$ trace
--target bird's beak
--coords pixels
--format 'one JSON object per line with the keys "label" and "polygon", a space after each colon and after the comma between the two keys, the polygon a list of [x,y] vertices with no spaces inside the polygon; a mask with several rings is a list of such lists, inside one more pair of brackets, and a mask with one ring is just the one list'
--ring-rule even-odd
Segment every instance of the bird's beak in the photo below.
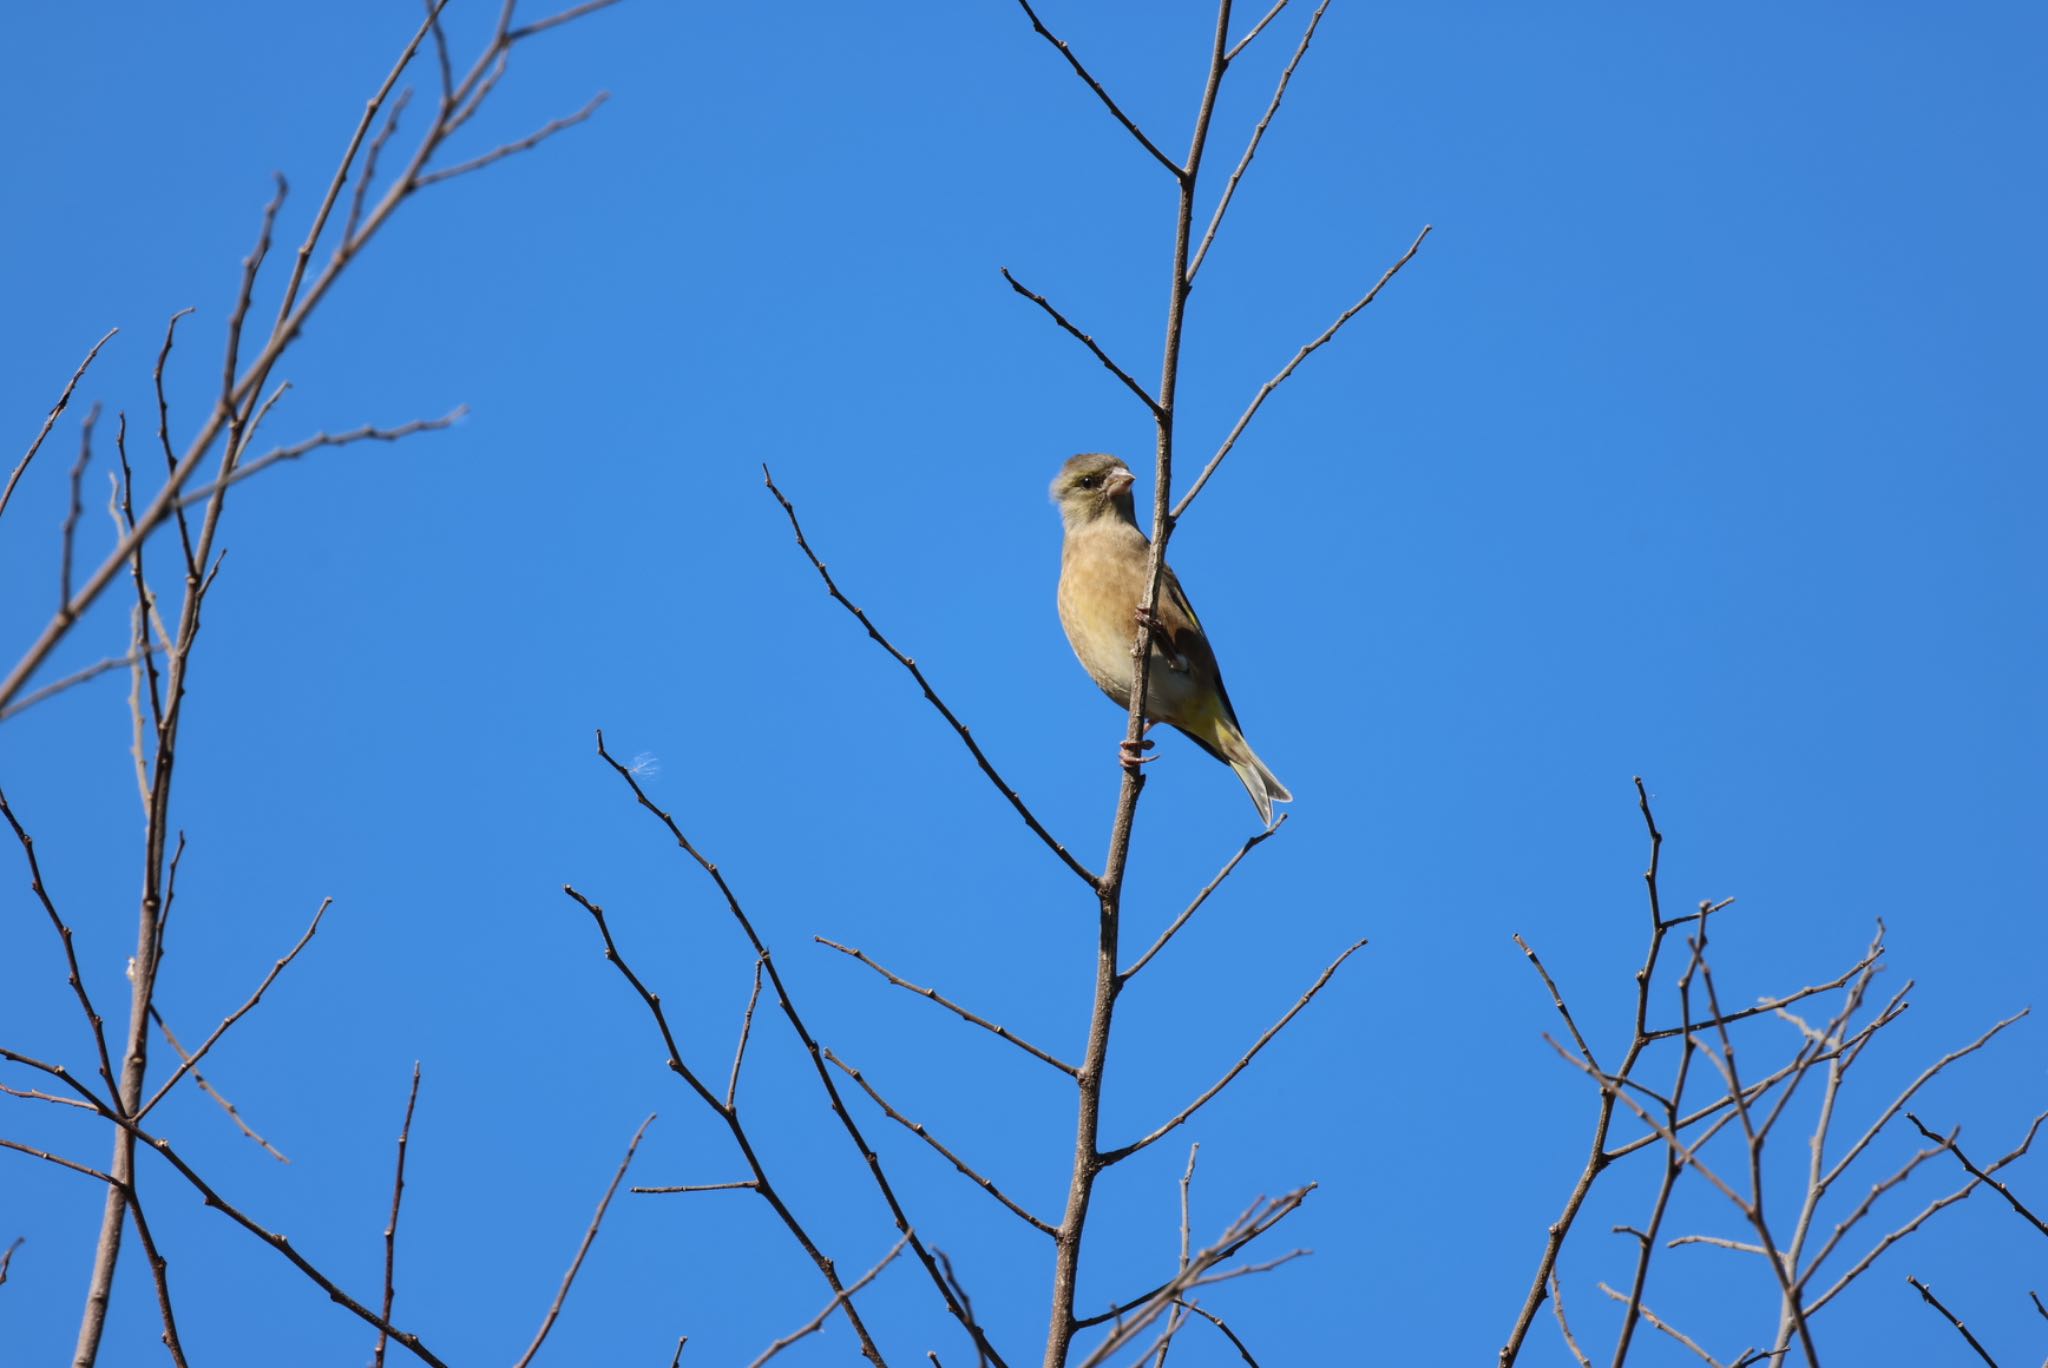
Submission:
{"label": "bird's beak", "polygon": [[1128,469],[1120,469],[1109,475],[1105,484],[1105,492],[1113,498],[1122,496],[1130,490],[1136,481],[1134,476]]}

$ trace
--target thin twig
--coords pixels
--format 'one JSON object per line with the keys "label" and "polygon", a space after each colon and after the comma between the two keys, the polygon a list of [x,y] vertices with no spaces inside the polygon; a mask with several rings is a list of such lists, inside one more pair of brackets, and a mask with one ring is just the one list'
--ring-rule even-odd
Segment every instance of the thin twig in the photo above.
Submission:
{"label": "thin twig", "polygon": [[579,1270],[596,1237],[609,1205],[628,1169],[644,1132],[656,1117],[651,1113],[638,1127],[610,1184],[597,1206],[586,1232],[564,1276],[558,1292],[546,1312],[534,1339],[514,1368],[528,1368],[556,1322]]}
{"label": "thin twig", "polygon": [[1071,1077],[1078,1075],[1076,1068],[1023,1039],[999,1024],[993,1023],[952,1001],[930,988],[917,985],[896,975],[873,960],[862,951],[821,936],[813,936],[816,942],[836,950],[864,964],[895,985],[948,1009],[964,1020],[983,1028]]}
{"label": "thin twig", "polygon": [[[1713,1368],[1721,1368],[1721,1364],[1695,1341],[1655,1315],[1648,1307],[1638,1304],[1638,1311],[1643,1320],[1688,1349]],[[1597,1285],[1603,1293],[1618,1301],[1628,1302],[1631,1298],[1602,1282]]]}
{"label": "thin twig", "polygon": [[1557,1270],[1553,1266],[1550,1287],[1550,1298],[1557,1323],[1567,1348],[1581,1368],[1591,1368],[1590,1360],[1581,1349],[1570,1327],[1566,1312],[1562,1302],[1561,1284]]}
{"label": "thin twig", "polygon": [[1055,36],[1041,21],[1028,0],[1018,0],[1035,31],[1055,48],[1111,114],[1152,157],[1180,181],[1185,182],[1192,179],[1192,173],[1184,169],[1164,153],[1115,102],[1100,83],[1083,65],[1067,43]]}
{"label": "thin twig", "polygon": [[917,1136],[954,1166],[959,1171],[1020,1219],[1048,1236],[1054,1236],[1058,1233],[1054,1227],[1034,1215],[995,1186],[992,1181],[979,1173],[928,1132],[924,1126],[907,1118],[883,1098],[860,1070],[847,1064],[828,1048],[823,1051],[826,1059],[846,1073],[888,1116]]}
{"label": "thin twig", "polygon": [[927,699],[960,737],[983,772],[1005,797],[1034,834],[1091,888],[1097,887],[1097,877],[1068,852],[1067,848],[1052,836],[995,768],[962,722],[939,697],[913,659],[900,651],[883,636],[864,612],[844,595],[807,541],[791,502],[778,487],[764,464],[764,483],[788,517],[799,548],[818,572],[832,598],[856,618],[872,639],[909,672]]}
{"label": "thin twig", "polygon": [[1277,0],[1270,10],[1227,52],[1224,59],[1226,63],[1234,61],[1278,14],[1287,7],[1289,0]]}
{"label": "thin twig", "polygon": [[0,489],[0,515],[3,515],[17,485],[57,421],[67,407],[78,384],[104,345],[118,333],[119,328],[112,328],[96,342],[74,372],[50,410],[37,434],[11,474],[4,489]]}
{"label": "thin twig", "polygon": [[1043,296],[1027,288],[1015,278],[1007,268],[1001,268],[1001,274],[1015,292],[1036,304],[1064,330],[1076,339],[1156,416],[1161,412],[1160,405],[1145,388],[1120,366],[1097,344],[1092,336],[1083,332]]}
{"label": "thin twig", "polygon": [[159,1088],[136,1114],[137,1121],[146,1117],[178,1081],[204,1057],[232,1026],[256,1006],[271,985],[312,939],[333,898],[324,898],[307,929],[291,949],[273,964],[271,969],[249,998],[226,1018]]}
{"label": "thin twig", "polygon": [[752,1179],[739,1181],[705,1184],[658,1186],[635,1186],[628,1190],[637,1194],[676,1194],[732,1190],[750,1190],[758,1188],[758,1183]]}
{"label": "thin twig", "polygon": [[[1186,279],[1191,285],[1215,237],[1238,186],[1279,108],[1295,70],[1307,52],[1330,0],[1323,0],[1314,12],[1292,57],[1283,71],[1267,109],[1254,129],[1244,153],[1228,180],[1203,236],[1186,269]],[[1249,41],[1259,31],[1256,27],[1239,45]],[[1279,11],[1277,6],[1267,17],[1271,17]]]}
{"label": "thin twig", "polygon": [[120,657],[109,657],[75,672],[23,696],[0,712],[0,722],[4,722],[46,700],[113,670],[135,666],[146,655],[160,651],[162,647],[150,642]]}
{"label": "thin twig", "polygon": [[1189,904],[1134,963],[1119,974],[1120,982],[1126,984],[1175,936],[1195,913],[1252,850],[1276,834],[1291,815],[1283,812],[1273,824],[1248,838],[1212,880],[1202,888]]}
{"label": "thin twig", "polygon": [[558,133],[588,120],[609,97],[609,93],[600,91],[575,113],[555,119],[525,137],[502,145],[488,152],[453,166],[421,175],[415,182],[416,188],[422,188],[479,170],[495,162],[535,147]]}
{"label": "thin twig", "polygon": [[418,433],[448,429],[468,415],[467,405],[461,405],[439,418],[414,420],[391,428],[383,428],[367,424],[359,428],[336,434],[321,433],[295,444],[274,449],[248,462],[240,463],[234,471],[223,479],[202,486],[181,497],[179,507],[187,507],[204,501],[220,490],[235,485],[276,464],[298,459],[315,450],[348,445],[363,441],[395,442]]}
{"label": "thin twig", "polygon": [[1997,1364],[1982,1344],[1957,1316],[1933,1294],[1929,1286],[1914,1276],[1908,1275],[1907,1280],[1920,1294],[1924,1302],[1943,1315],[1981,1360],[1992,1368],[1997,1368]]}
{"label": "thin twig", "polygon": [[[404,1184],[404,1175],[411,1126],[421,1079],[420,1063],[415,1061],[404,1118],[397,1142],[391,1210],[384,1233],[385,1251],[383,1290],[380,1315],[389,1322],[395,1294],[395,1244]],[[373,1362],[376,1368],[384,1368],[388,1336],[380,1327],[375,1347]]]}
{"label": "thin twig", "polygon": [[1116,1163],[1149,1146],[1182,1124],[1217,1095],[1248,1066],[1264,1047],[1308,1005],[1349,957],[1369,942],[1361,938],[1337,956],[1288,1011],[1249,1048],[1218,1081],[1173,1117],[1143,1138],[1103,1154],[1102,1163],[1106,1166]]}
{"label": "thin twig", "polygon": [[[1953,1133],[1945,1137],[1937,1135],[1924,1126],[1916,1115],[1907,1111],[1907,1118],[1922,1135],[1950,1153],[1967,1172],[1999,1194],[2016,1212],[2044,1236],[2048,1236],[2048,1226],[2014,1195],[2008,1186],[1981,1169],[1968,1158],[1957,1144]],[[2048,1116],[2045,1112],[2036,1118],[2028,1135],[2029,1142],[2034,1132]]]}
{"label": "thin twig", "polygon": [[748,1368],[758,1368],[794,1343],[817,1331],[840,1305],[844,1303],[881,1273],[900,1253],[911,1237],[905,1232],[883,1258],[856,1281],[839,1293],[811,1320],[794,1332],[777,1340],[752,1361]]}
{"label": "thin twig", "polygon": [[729,1111],[736,1106],[736,1093],[743,1061],[750,1035],[753,1017],[762,987],[764,958],[757,958],[754,967],[751,990],[744,1013],[725,1096],[725,1106]]}
{"label": "thin twig", "polygon": [[[290,1159],[253,1129],[241,1115],[237,1107],[228,1099],[202,1074],[195,1068],[190,1071],[195,1085],[220,1106],[240,1131],[280,1162],[289,1163]],[[191,1057],[170,1028],[159,1009],[152,1002],[149,1014],[162,1035],[182,1061],[189,1061]]]}
{"label": "thin twig", "polygon": [[1234,446],[1265,401],[1309,355],[1333,339],[1342,327],[1373,302],[1381,291],[1415,255],[1432,230],[1434,225],[1425,225],[1406,251],[1359,300],[1342,313],[1322,334],[1301,348],[1279,372],[1262,386],[1209,462],[1172,510],[1172,519],[1179,520]]}

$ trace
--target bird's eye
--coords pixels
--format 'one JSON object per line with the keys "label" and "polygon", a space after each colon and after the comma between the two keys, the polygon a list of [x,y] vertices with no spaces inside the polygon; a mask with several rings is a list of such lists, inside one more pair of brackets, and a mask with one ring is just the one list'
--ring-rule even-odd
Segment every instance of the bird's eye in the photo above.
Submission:
{"label": "bird's eye", "polygon": [[1091,489],[1098,487],[1102,481],[1102,477],[1098,475],[1083,476],[1079,482],[1081,487]]}

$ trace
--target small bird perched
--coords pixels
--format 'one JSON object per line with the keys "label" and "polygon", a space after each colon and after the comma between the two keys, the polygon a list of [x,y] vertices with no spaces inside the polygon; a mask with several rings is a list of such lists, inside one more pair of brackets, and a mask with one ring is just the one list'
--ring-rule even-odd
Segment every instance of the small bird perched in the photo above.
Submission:
{"label": "small bird perched", "polygon": [[[1129,708],[1135,632],[1142,622],[1150,627],[1152,644],[1144,710],[1148,725],[1164,720],[1233,769],[1249,792],[1263,822],[1272,823],[1272,803],[1291,801],[1292,795],[1247,745],[1226,692],[1213,650],[1173,570],[1164,568],[1157,614],[1147,623],[1142,609],[1151,543],[1136,521],[1132,500],[1133,473],[1114,455],[1078,454],[1066,462],[1049,490],[1065,524],[1057,608],[1069,642],[1089,675],[1112,700]],[[1128,747],[1123,754],[1127,764],[1141,763]]]}

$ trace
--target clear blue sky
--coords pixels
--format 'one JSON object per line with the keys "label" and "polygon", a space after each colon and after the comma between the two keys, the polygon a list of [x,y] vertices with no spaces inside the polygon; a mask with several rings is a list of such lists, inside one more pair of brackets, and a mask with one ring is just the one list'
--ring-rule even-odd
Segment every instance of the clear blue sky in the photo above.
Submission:
{"label": "clear blue sky", "polygon": [[[214,1058],[213,1079],[293,1164],[269,1160],[195,1093],[159,1114],[194,1162],[363,1297],[376,1293],[392,1145],[413,1060],[423,1061],[395,1314],[457,1362],[510,1362],[529,1337],[630,1133],[653,1110],[636,1182],[718,1182],[740,1171],[559,885],[597,897],[710,1074],[729,1059],[750,963],[713,893],[592,755],[591,728],[661,765],[651,790],[734,881],[821,1037],[1042,1215],[1057,1216],[1072,1146],[1062,1080],[809,941],[829,934],[1064,1054],[1079,1054],[1095,942],[1091,902],[1020,826],[906,678],[824,596],[759,482],[768,461],[847,590],[913,655],[1051,827],[1094,862],[1107,837],[1121,722],[1072,661],[1052,611],[1058,528],[1043,487],[1072,451],[1149,452],[1144,412],[999,278],[1008,265],[1149,379],[1162,322],[1171,189],[1007,2],[689,8],[638,0],[522,49],[477,150],[613,91],[591,125],[406,209],[290,358],[277,438],[473,408],[457,431],[325,454],[251,484],[231,503],[178,777],[187,855],[161,1003],[182,1035],[203,1035],[334,896],[321,936]],[[1197,1232],[1218,1230],[1253,1194],[1323,1184],[1274,1244],[1317,1255],[1210,1300],[1268,1363],[1491,1363],[1585,1149],[1594,1093],[1542,1043],[1555,1017],[1509,935],[1536,943],[1600,1047],[1624,1041],[1643,922],[1634,773],[1657,795],[1671,902],[1738,895],[1721,931],[1724,992],[1742,999],[1827,978],[1855,958],[1881,915],[1914,1003],[1842,1104],[1851,1134],[1925,1063],[2039,996],[2043,982],[2044,346],[2043,18],[2037,7],[1372,5],[1336,0],[1200,281],[1181,391],[1186,449],[1210,450],[1258,384],[1433,223],[1409,272],[1274,399],[1173,543],[1251,739],[1298,796],[1293,816],[1123,1002],[1106,1131],[1145,1130],[1203,1088],[1353,938],[1373,942],[1237,1086],[1198,1118]],[[163,319],[192,304],[172,395],[188,430],[216,379],[223,315],[274,169],[293,179],[292,238],[417,6],[16,6],[0,54],[0,404],[9,466],[93,338],[121,326],[80,396],[142,414]],[[757,1200],[621,1196],[555,1333],[551,1362],[582,1363],[741,1362],[823,1305],[822,1286]],[[102,1004],[125,1003],[141,832],[120,680],[107,678],[0,728],[0,781],[32,829]],[[1815,1325],[1832,1363],[1956,1363],[1963,1346],[1902,1281],[1925,1276],[2010,1363],[2041,1356],[2048,1248],[1985,1194],[1941,1215]],[[363,1327],[155,1167],[145,1170],[195,1364],[366,1363]],[[744,1098],[794,1201],[844,1268],[865,1268],[895,1238],[782,1023],[761,1018]],[[1020,1363],[1043,1333],[1049,1250],[861,1101],[923,1233],[953,1254],[995,1336]],[[0,1163],[0,1242],[27,1235],[0,1299],[9,1361],[53,1363],[70,1349],[101,1193],[15,1155]],[[1170,737],[1143,800],[1130,899],[1134,939],[1165,921],[1252,829],[1231,775]],[[1167,148],[1184,147],[1211,21],[1186,4],[1049,4],[1045,14]],[[0,1042],[83,1066],[90,1052],[14,849],[0,850]],[[1091,1306],[1150,1283],[1173,1258],[1178,1137],[1105,1181],[1083,1278]],[[2048,1036],[2028,1021],[1930,1090],[1921,1113],[1988,1158],[2047,1103]],[[9,662],[56,600],[55,546],[80,404],[0,524],[0,636]],[[1776,1298],[1755,1259],[1695,1246],[1662,1255],[1650,1302],[1733,1351],[1770,1333]],[[1624,1281],[1646,1174],[1620,1170],[1565,1252],[1566,1302],[1602,1346],[1615,1321],[1594,1283]],[[893,1359],[972,1361],[907,1262],[863,1296]],[[1233,75],[1215,135],[1226,170],[1305,18],[1289,11]],[[160,1362],[146,1276],[129,1262],[106,1363]],[[95,1126],[9,1100],[0,1132],[103,1161]],[[73,636],[58,670],[120,650],[126,612],[109,606]],[[1727,1205],[1699,1195],[1677,1228],[1739,1236]],[[1229,1348],[1197,1327],[1173,1361],[1226,1363]],[[785,1361],[848,1362],[838,1326]],[[1911,1132],[1883,1139],[1872,1178],[1912,1150]],[[2048,1157],[2012,1177],[2048,1205]],[[1525,1363],[1566,1361],[1546,1320]],[[487,16],[456,0],[459,50]],[[1869,1236],[1916,1208],[1895,1195]]]}

